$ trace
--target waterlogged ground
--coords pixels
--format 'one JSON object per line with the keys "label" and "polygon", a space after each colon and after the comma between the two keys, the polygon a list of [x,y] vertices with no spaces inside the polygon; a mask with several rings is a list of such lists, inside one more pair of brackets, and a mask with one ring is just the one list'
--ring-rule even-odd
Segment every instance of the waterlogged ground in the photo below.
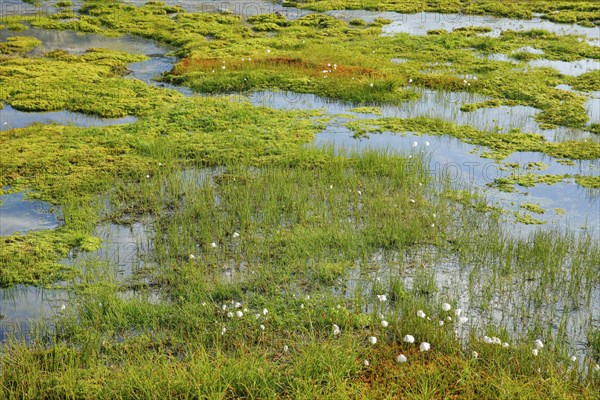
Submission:
{"label": "waterlogged ground", "polygon": [[[107,3],[48,4],[40,9],[17,1],[2,2],[0,26],[0,135],[5,146],[0,150],[0,252],[0,377],[5,395],[44,397],[194,397],[358,397],[497,398],[502,395],[535,398],[594,398],[600,386],[600,289],[598,236],[599,192],[598,31],[589,4],[567,14],[586,26],[556,23],[570,8],[552,14],[519,5],[520,19],[497,8],[474,10],[479,16],[456,15],[444,3],[418,14],[336,9],[325,2],[295,4],[302,8],[332,10],[320,15],[285,4],[193,2],[130,3],[129,8]],[[64,367],[53,370],[49,354]]]}

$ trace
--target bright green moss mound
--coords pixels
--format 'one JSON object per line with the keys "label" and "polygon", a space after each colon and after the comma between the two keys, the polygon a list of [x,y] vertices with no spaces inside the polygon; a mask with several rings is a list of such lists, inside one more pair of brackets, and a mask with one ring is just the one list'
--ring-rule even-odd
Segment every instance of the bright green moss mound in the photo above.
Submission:
{"label": "bright green moss mound", "polygon": [[10,55],[15,54],[21,54],[26,53],[33,49],[41,44],[41,41],[35,38],[31,37],[16,36],[14,37],[8,37],[5,42],[0,42],[0,54]]}
{"label": "bright green moss mound", "polygon": [[10,104],[16,109],[24,111],[51,111],[64,109],[111,118],[144,114],[167,102],[174,101],[182,96],[177,93],[150,87],[141,81],[123,78],[128,63],[144,60],[146,57],[100,49],[91,49],[81,56],[74,56],[62,51],[56,51],[46,54],[46,58],[13,58],[0,63],[0,100]]}

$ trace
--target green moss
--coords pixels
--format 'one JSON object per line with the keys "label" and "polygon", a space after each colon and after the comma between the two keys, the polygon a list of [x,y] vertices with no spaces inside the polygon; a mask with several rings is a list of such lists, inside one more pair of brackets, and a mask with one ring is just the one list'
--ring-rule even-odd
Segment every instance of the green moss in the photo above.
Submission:
{"label": "green moss", "polygon": [[536,218],[530,215],[518,212],[514,212],[515,221],[518,222],[528,225],[539,225],[544,224],[547,222]]}
{"label": "green moss", "polygon": [[8,25],[8,30],[18,32],[28,30],[29,28],[28,26],[20,23],[14,22],[9,22]]}
{"label": "green moss", "polygon": [[0,94],[0,100],[9,103],[16,109],[27,111],[51,111],[64,109],[111,118],[142,114],[155,108],[167,101],[174,101],[182,96],[178,93],[150,87],[138,80],[121,78],[127,72],[126,64],[146,59],[145,57],[99,49],[91,49],[81,56],[72,56],[60,51],[49,53],[47,58],[10,59],[0,65],[0,77],[4,89]]}
{"label": "green moss", "polygon": [[365,26],[368,24],[362,19],[353,19],[349,21],[349,24],[355,26]]}
{"label": "green moss", "polygon": [[25,37],[17,36],[15,37],[8,37],[5,42],[0,42],[0,54],[21,54],[26,53],[30,51],[34,48],[42,44],[41,40],[31,37]]}
{"label": "green moss", "polygon": [[377,115],[381,115],[382,113],[381,109],[378,107],[356,107],[351,109],[348,111],[359,113],[365,113]]}
{"label": "green moss", "polygon": [[576,23],[585,26],[598,26],[598,11],[592,2],[576,0],[555,2],[541,1],[531,1],[515,2],[488,0],[474,2],[467,0],[438,0],[423,2],[409,2],[402,0],[303,0],[298,2],[287,2],[287,5],[321,12],[344,9],[362,9],[376,11],[392,11],[412,14],[422,12],[454,13],[482,15],[491,15],[522,19],[531,19],[534,13],[541,13],[543,18],[560,23]]}
{"label": "green moss", "polygon": [[600,176],[583,176],[579,175],[575,177],[575,181],[580,185],[583,187],[587,188],[596,189],[600,189]]}
{"label": "green moss", "polygon": [[596,91],[600,91],[600,70],[593,71],[587,72],[576,77],[572,78],[571,83],[573,89],[587,92]]}
{"label": "green moss", "polygon": [[540,206],[536,204],[530,203],[524,203],[520,205],[520,209],[521,208],[530,212],[538,214],[543,214],[545,213],[545,209]]}
{"label": "green moss", "polygon": [[524,174],[513,174],[506,177],[496,178],[493,182],[488,184],[488,186],[493,187],[506,192],[514,192],[514,185],[518,185],[524,187],[532,187],[538,184],[545,184],[550,185],[558,183],[571,177],[567,175],[539,174],[528,173]]}
{"label": "green moss", "polygon": [[376,120],[363,120],[347,122],[346,126],[358,136],[387,131],[400,133],[411,132],[419,134],[440,135],[447,135],[455,137],[467,143],[484,146],[490,149],[490,153],[483,153],[484,156],[497,159],[502,159],[517,151],[540,152],[559,158],[582,159],[594,159],[600,157],[600,143],[594,143],[572,141],[562,142],[547,142],[542,135],[515,131],[504,133],[477,130],[469,126],[461,126],[440,119],[425,117],[417,117],[415,118],[380,118]]}

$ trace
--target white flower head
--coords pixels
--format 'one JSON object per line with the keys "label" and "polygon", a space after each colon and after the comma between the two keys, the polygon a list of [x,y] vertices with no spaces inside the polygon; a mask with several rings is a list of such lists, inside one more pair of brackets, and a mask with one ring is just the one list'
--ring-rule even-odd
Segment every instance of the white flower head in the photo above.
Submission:
{"label": "white flower head", "polygon": [[260,325],[260,329],[264,331],[265,330],[265,326],[266,325],[262,324]]}
{"label": "white flower head", "polygon": [[593,367],[594,371],[599,372],[600,370],[600,365],[598,364],[597,364]]}
{"label": "white flower head", "polygon": [[405,355],[401,354],[399,354],[396,358],[396,362],[399,363],[406,363],[407,361],[407,357]]}
{"label": "white flower head", "polygon": [[404,336],[403,341],[407,343],[413,343],[415,342],[415,338],[411,335],[408,334]]}
{"label": "white flower head", "polygon": [[478,358],[478,353],[475,351],[473,351],[472,354],[474,358]]}
{"label": "white flower head", "polygon": [[464,323],[468,322],[468,318],[464,316],[460,316],[462,317],[459,317],[459,323]]}
{"label": "white flower head", "polygon": [[421,318],[425,318],[426,316],[426,315],[422,310],[418,310],[416,314],[417,316]]}
{"label": "white flower head", "polygon": [[576,362],[577,361],[577,357],[573,355],[573,356],[570,357],[570,361],[572,362]]}
{"label": "white flower head", "polygon": [[419,348],[421,352],[425,352],[430,350],[431,347],[429,343],[427,342],[422,342]]}
{"label": "white flower head", "polygon": [[231,311],[227,313],[227,317],[230,318],[232,318],[234,316],[233,311],[232,313]]}
{"label": "white flower head", "polygon": [[240,236],[240,235],[237,231],[233,233],[232,237],[235,238],[239,238]]}
{"label": "white flower head", "polygon": [[510,345],[506,342],[502,343],[502,345],[503,348],[508,348],[509,346]]}
{"label": "white flower head", "polygon": [[438,324],[439,324],[440,327],[444,325],[444,321],[440,320]]}
{"label": "white flower head", "polygon": [[243,312],[238,310],[236,313],[236,316],[239,318],[243,317],[244,313],[243,315]]}
{"label": "white flower head", "polygon": [[377,338],[374,336],[370,336],[369,338],[369,342],[373,345],[375,345],[377,342]]}
{"label": "white flower head", "polygon": [[487,336],[484,336],[484,342],[490,344],[493,342],[491,338]]}
{"label": "white flower head", "polygon": [[501,345],[501,341],[500,339],[496,337],[492,337],[492,343],[497,345]]}
{"label": "white flower head", "polygon": [[418,146],[418,142],[416,141],[415,140],[412,144],[412,147],[417,147]]}
{"label": "white flower head", "polygon": [[284,352],[288,352],[289,350],[289,349],[288,345],[284,345],[283,350]]}
{"label": "white flower head", "polygon": [[384,302],[387,301],[387,298],[385,294],[381,294],[383,295],[377,295],[377,297],[380,302]]}
{"label": "white flower head", "polygon": [[263,315],[265,315],[265,317],[268,313],[268,311],[265,307],[262,311]]}
{"label": "white flower head", "polygon": [[536,339],[534,342],[534,348],[540,350],[538,349],[542,349],[544,346],[543,342],[539,339]]}
{"label": "white flower head", "polygon": [[462,311],[462,309],[458,308],[457,308],[454,313],[457,317],[461,315]]}
{"label": "white flower head", "polygon": [[428,141],[425,141],[425,147],[428,147],[430,144]]}
{"label": "white flower head", "polygon": [[[442,306],[442,310],[445,311],[450,311],[451,309],[451,305],[447,303],[443,303]],[[434,216],[435,218],[435,213]]]}
{"label": "white flower head", "polygon": [[195,256],[192,254],[190,254],[189,257],[191,260],[195,259]]}
{"label": "white flower head", "polygon": [[210,246],[213,248],[216,248],[217,247],[217,243],[216,242],[212,242]]}
{"label": "white flower head", "polygon": [[535,356],[539,355],[538,354],[538,349],[534,349],[536,348],[532,349],[532,354]]}
{"label": "white flower head", "polygon": [[370,363],[369,362],[369,361],[365,359],[363,362],[363,365],[366,367],[368,367]]}
{"label": "white flower head", "polygon": [[388,322],[386,320],[382,320],[381,323],[381,324],[383,328],[387,328],[388,326]]}
{"label": "white flower head", "polygon": [[334,324],[333,327],[333,335],[336,336],[342,333],[341,332],[341,331],[338,325]]}

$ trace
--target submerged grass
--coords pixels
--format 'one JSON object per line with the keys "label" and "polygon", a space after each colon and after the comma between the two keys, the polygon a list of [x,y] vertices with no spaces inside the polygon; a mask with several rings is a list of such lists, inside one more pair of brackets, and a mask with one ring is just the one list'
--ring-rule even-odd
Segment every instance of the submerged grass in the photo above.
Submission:
{"label": "submerged grass", "polygon": [[[198,396],[304,398],[413,396],[496,398],[499,392],[544,399],[550,392],[563,397],[592,398],[600,383],[594,374],[582,385],[579,373],[562,365],[562,348],[558,338],[538,357],[532,356],[528,336],[510,339],[506,332],[493,333],[510,342],[509,348],[484,343],[476,332],[460,341],[455,334],[468,327],[451,311],[442,310],[439,299],[451,300],[430,284],[427,270],[440,259],[432,253],[418,264],[423,273],[410,288],[397,279],[413,268],[414,258],[396,259],[394,254],[408,254],[426,244],[460,255],[461,263],[479,265],[472,274],[490,274],[503,298],[518,289],[499,283],[518,276],[520,284],[539,279],[542,287],[527,294],[527,301],[551,301],[554,297],[580,293],[598,278],[594,266],[600,255],[585,238],[539,234],[528,240],[507,237],[489,217],[434,193],[423,159],[373,152],[343,156],[329,150],[306,148],[287,158],[260,166],[233,162],[220,169],[183,170],[175,165],[135,186],[123,181],[111,197],[114,209],[143,209],[153,215],[155,268],[145,278],[145,287],[160,287],[160,303],[149,301],[147,288],[128,298],[120,296],[120,284],[92,274],[78,291],[78,300],[61,313],[56,331],[48,333],[52,344],[5,344],[0,379],[4,393],[12,396],[123,398],[131,396],[185,398]],[[565,262],[570,266],[569,275],[578,277],[579,289],[562,287],[565,275],[557,272]],[[363,270],[354,291],[345,294],[341,289],[350,284],[354,268]],[[432,345],[430,352],[418,352],[418,343],[426,341]],[[415,336],[417,345],[401,341],[406,333]],[[409,359],[405,365],[394,360],[401,352]],[[380,251],[384,257],[373,266],[370,259]],[[531,329],[526,335],[546,335],[544,330]],[[425,310],[430,319],[418,317],[417,310]],[[378,339],[375,345],[369,342],[370,335]]]}

